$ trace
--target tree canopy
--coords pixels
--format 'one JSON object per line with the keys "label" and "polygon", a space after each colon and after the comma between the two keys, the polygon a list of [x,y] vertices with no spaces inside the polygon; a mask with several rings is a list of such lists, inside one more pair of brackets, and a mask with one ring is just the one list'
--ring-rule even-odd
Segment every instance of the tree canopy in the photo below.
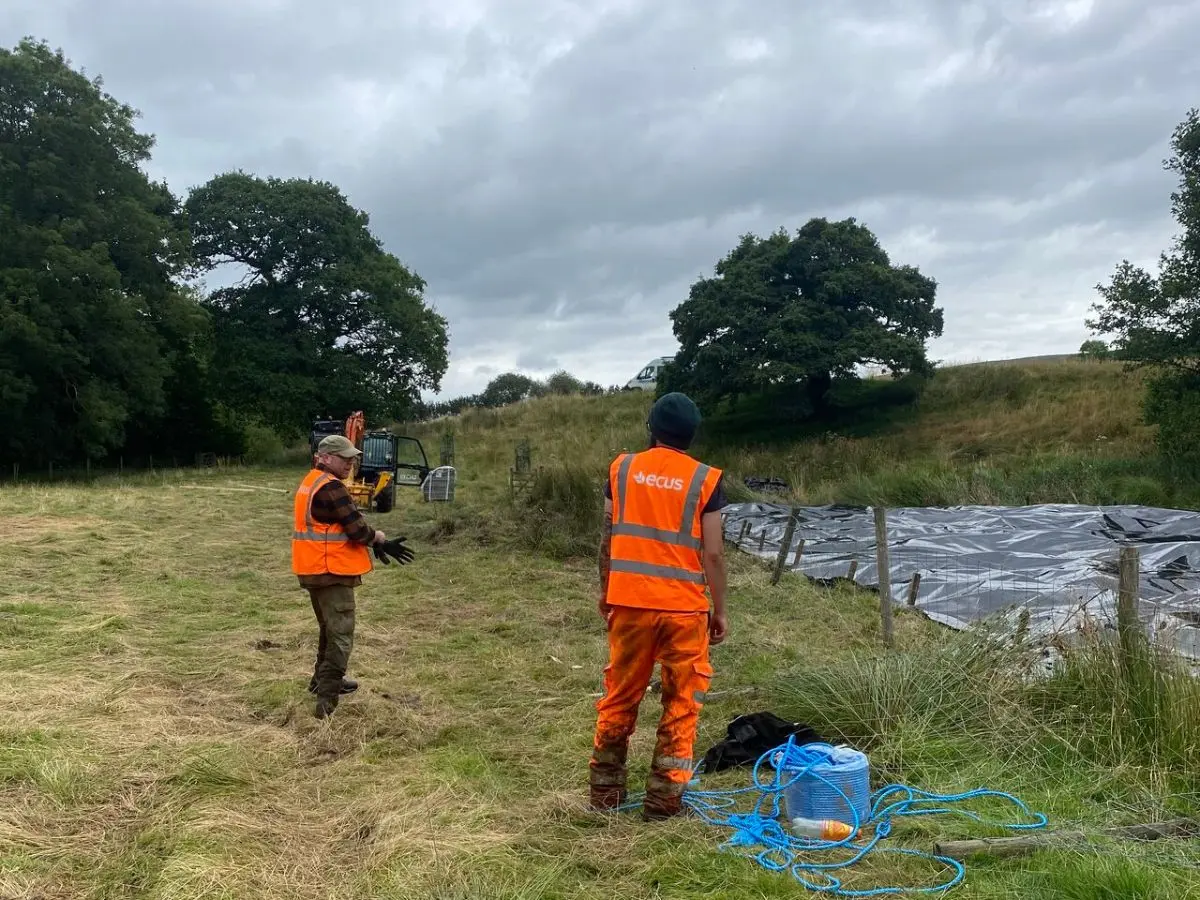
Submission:
{"label": "tree canopy", "polygon": [[139,167],[149,158],[155,140],[135,128],[136,111],[103,92],[101,79],[90,80],[71,69],[64,57],[42,44],[25,39],[14,50],[0,49],[0,402],[7,418],[0,445],[9,456],[41,462],[101,455],[123,445],[132,430],[148,430],[170,416],[169,399],[173,367],[189,355],[191,338],[204,327],[204,316],[174,282],[188,260],[187,233],[175,198],[164,185],[152,182]]}
{"label": "tree canopy", "polygon": [[792,235],[781,229],[764,239],[747,233],[730,253],[716,264],[714,277],[701,278],[690,287],[689,297],[670,314],[681,349],[661,380],[659,390],[684,390],[707,403],[784,388],[808,413],[820,408],[833,378],[852,375],[859,364],[879,363],[894,373],[927,371],[926,341],[942,333],[943,313],[935,305],[936,283],[911,265],[893,265],[871,230],[851,219],[834,222],[814,217]]}
{"label": "tree canopy", "polygon": [[240,172],[221,174],[192,193],[186,204],[199,270],[208,273],[222,267],[241,272],[238,283],[215,291],[207,299],[215,321],[215,357],[221,362],[220,397],[232,407],[247,411],[278,430],[304,431],[316,409],[363,409],[371,421],[400,417],[418,401],[420,389],[436,390],[447,367],[447,321],[423,302],[424,281],[384,250],[370,230],[366,214],[353,208],[334,185],[309,179],[262,179]]}
{"label": "tree canopy", "polygon": [[[447,322],[422,299],[426,282],[392,255],[371,232],[366,214],[353,208],[333,184],[305,179],[261,178],[241,172],[222,173],[191,193],[185,204],[143,171],[156,142],[136,128],[137,111],[104,92],[101,79],[89,79],[44,43],[28,39],[0,52],[0,401],[6,414],[0,459],[36,464],[129,454],[189,457],[198,452],[241,453],[251,446],[304,433],[312,417],[330,409],[361,410],[381,424],[413,410],[423,390],[437,390],[447,366]],[[193,282],[208,275],[221,286],[207,295]]]}
{"label": "tree canopy", "polygon": [[1169,249],[1160,254],[1157,277],[1126,259],[1119,263],[1110,281],[1095,286],[1101,297],[1093,306],[1094,317],[1086,323],[1093,333],[1112,336],[1111,349],[1130,366],[1156,369],[1149,381],[1145,412],[1148,423],[1159,425],[1159,446],[1167,456],[1200,462],[1200,111],[1192,108],[1175,128],[1170,143],[1172,152],[1162,165],[1178,175],[1178,186],[1170,195],[1172,213],[1180,228]]}

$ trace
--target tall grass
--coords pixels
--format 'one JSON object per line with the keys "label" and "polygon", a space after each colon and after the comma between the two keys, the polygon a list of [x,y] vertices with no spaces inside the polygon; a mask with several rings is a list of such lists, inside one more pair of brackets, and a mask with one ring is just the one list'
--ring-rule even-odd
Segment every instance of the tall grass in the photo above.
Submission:
{"label": "tall grass", "polygon": [[[883,503],[891,505],[1020,504],[1051,502],[1099,504],[1189,505],[1200,502],[1200,486],[1193,476],[1172,471],[1154,457],[1154,430],[1141,421],[1143,378],[1114,363],[1063,361],[1020,364],[980,364],[938,370],[916,401],[915,382],[839,388],[837,426],[790,422],[770,405],[746,399],[733,411],[707,409],[694,454],[728,471],[727,487],[737,500],[753,498],[742,486],[747,476],[782,477],[790,486],[790,500],[803,503]],[[471,410],[458,418],[420,425],[413,431],[434,447],[448,427],[457,434],[462,472],[504,489],[517,442],[530,440],[535,466],[577,465],[600,470],[619,452],[646,446],[645,418],[653,398],[641,392],[602,397],[548,397],[497,410]]]}
{"label": "tall grass", "polygon": [[597,552],[597,538],[602,516],[602,489],[604,474],[601,469],[578,465],[564,465],[538,471],[526,494],[519,497],[512,507],[517,546],[559,559],[580,556],[594,556]]}
{"label": "tall grass", "polygon": [[801,668],[780,678],[771,690],[782,715],[811,724],[827,739],[847,742],[869,753],[879,781],[901,772],[909,783],[957,784],[960,789],[983,787],[1051,792],[1075,784],[1097,803],[1151,816],[1186,810],[1196,813],[1200,775],[1200,682],[1171,654],[1148,645],[1128,660],[1114,641],[1101,636],[1070,651],[1060,669],[1044,679],[1025,677],[1031,659],[1019,648],[997,646],[981,634],[961,634],[933,648],[921,647],[882,656],[850,656],[830,665]]}

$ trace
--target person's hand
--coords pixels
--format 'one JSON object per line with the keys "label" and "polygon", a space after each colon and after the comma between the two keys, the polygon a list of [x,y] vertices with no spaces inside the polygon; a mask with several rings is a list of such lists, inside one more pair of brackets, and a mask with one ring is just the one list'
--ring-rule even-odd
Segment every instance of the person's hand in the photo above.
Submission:
{"label": "person's hand", "polygon": [[597,608],[600,615],[605,621],[607,623],[612,609],[611,605],[606,602],[604,590],[602,588],[597,597]]}
{"label": "person's hand", "polygon": [[375,544],[373,551],[377,559],[389,566],[393,558],[402,565],[406,565],[414,559],[415,555],[411,548],[404,544],[406,537],[401,537],[393,540]]}
{"label": "person's hand", "polygon": [[728,631],[728,625],[726,615],[724,611],[712,613],[710,618],[709,629],[710,644],[715,645],[720,644],[726,638]]}
{"label": "person's hand", "polygon": [[373,543],[377,545],[384,543],[386,539],[386,536],[384,532],[380,530],[376,530],[374,536]]}

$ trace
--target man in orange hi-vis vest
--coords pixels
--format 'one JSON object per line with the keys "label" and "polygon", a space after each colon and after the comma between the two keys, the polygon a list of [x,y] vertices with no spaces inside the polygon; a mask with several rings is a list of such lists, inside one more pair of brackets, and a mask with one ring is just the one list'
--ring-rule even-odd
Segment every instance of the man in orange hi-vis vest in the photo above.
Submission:
{"label": "man in orange hi-vis vest", "polygon": [[601,592],[598,609],[607,622],[609,653],[590,763],[590,803],[594,809],[611,810],[623,804],[626,794],[628,743],[656,661],[661,664],[663,707],[643,805],[644,819],[663,819],[681,813],[683,796],[693,768],[693,748],[699,714],[712,674],[708,650],[725,639],[727,628],[725,604],[726,577],[721,509],[726,505],[720,469],[703,464],[687,454],[700,422],[699,410],[686,394],[668,393],[654,403],[649,416],[650,449],[621,455],[612,462],[606,487],[604,533],[600,555]]}
{"label": "man in orange hi-vis vest", "polygon": [[370,526],[355,505],[342,479],[348,475],[360,451],[344,435],[330,435],[319,442],[313,467],[300,484],[294,496],[292,550],[292,571],[309,594],[319,629],[317,659],[308,691],[317,695],[315,711],[316,718],[327,718],[337,706],[340,695],[355,691],[358,683],[344,677],[353,645],[355,622],[355,587],[361,584],[361,576],[373,570],[369,547],[373,547],[377,557],[387,564],[389,556],[404,564],[412,559],[412,551],[403,545],[404,538],[388,542],[384,533]]}

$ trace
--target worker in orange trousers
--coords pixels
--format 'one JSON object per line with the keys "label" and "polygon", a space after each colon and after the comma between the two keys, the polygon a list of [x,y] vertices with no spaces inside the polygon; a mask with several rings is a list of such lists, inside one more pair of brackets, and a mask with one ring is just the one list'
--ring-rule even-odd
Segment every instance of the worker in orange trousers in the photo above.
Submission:
{"label": "worker in orange trousers", "polygon": [[645,451],[619,455],[611,464],[605,491],[605,521],[600,556],[601,593],[598,606],[607,626],[609,652],[589,768],[590,804],[595,809],[612,810],[626,799],[628,743],[656,661],[662,666],[662,711],[642,810],[645,819],[662,819],[681,813],[686,786],[692,776],[694,743],[699,714],[712,677],[708,648],[724,640],[727,633],[725,602],[726,579],[721,511],[726,504],[721,471],[687,455],[700,423],[700,412],[687,395],[670,392],[654,403],[649,416],[650,447]]}

